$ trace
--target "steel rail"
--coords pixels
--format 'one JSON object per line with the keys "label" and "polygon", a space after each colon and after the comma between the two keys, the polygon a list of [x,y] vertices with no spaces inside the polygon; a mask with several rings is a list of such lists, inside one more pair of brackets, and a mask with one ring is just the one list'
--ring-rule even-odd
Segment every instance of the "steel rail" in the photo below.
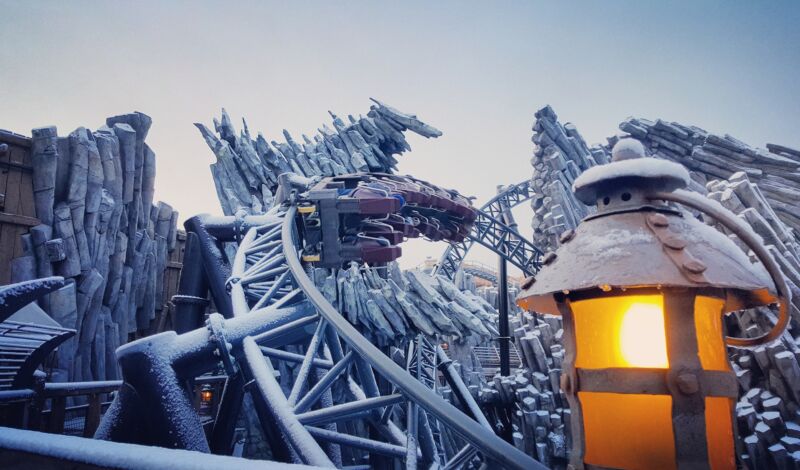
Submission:
{"label": "steel rail", "polygon": [[[540,250],[523,237],[515,230],[503,224],[500,220],[504,207],[512,208],[532,198],[530,183],[529,179],[520,183],[508,186],[478,209],[478,219],[466,239],[460,242],[449,244],[434,268],[433,275],[444,275],[452,280],[469,251],[475,243],[480,244],[504,257],[527,274],[532,274],[531,269],[538,269],[537,260],[542,254]],[[494,239],[501,245],[517,242],[514,254],[518,248],[523,247],[534,253],[530,263],[520,254],[520,260],[513,259],[519,257],[501,253],[497,245],[486,241],[487,235],[494,232]]]}
{"label": "steel rail", "polygon": [[327,456],[318,446],[306,444],[314,441],[304,426],[300,425],[294,416],[280,386],[274,376],[274,371],[268,359],[263,357],[259,348],[252,337],[247,336],[243,341],[243,350],[253,374],[258,391],[264,398],[265,403],[272,415],[285,424],[282,434],[295,450],[303,463],[323,467],[335,467]]}
{"label": "steel rail", "polygon": [[334,327],[341,338],[376,370],[394,384],[401,393],[435,416],[441,422],[455,431],[479,450],[488,458],[499,463],[505,467],[523,470],[546,470],[546,467],[497,436],[491,431],[481,426],[476,426],[475,422],[414,378],[360,334],[352,324],[347,320],[329,303],[307,275],[299,258],[294,240],[294,223],[297,210],[295,206],[290,206],[284,218],[282,230],[282,240],[287,264],[298,286],[323,317]]}

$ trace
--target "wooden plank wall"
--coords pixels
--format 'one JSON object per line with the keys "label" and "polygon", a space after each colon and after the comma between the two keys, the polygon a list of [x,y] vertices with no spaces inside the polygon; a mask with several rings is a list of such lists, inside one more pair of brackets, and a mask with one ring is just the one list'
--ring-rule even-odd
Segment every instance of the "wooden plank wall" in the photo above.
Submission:
{"label": "wooden plank wall", "polygon": [[0,129],[0,286],[12,282],[11,260],[23,254],[22,235],[28,232],[29,228],[40,223],[35,214],[32,180],[31,142],[29,138]]}
{"label": "wooden plank wall", "polygon": [[172,297],[177,294],[178,290],[180,276],[182,268],[186,242],[186,234],[184,230],[179,230],[176,235],[176,242],[175,249],[169,255],[164,276],[164,304],[159,315],[157,325],[153,325],[157,329],[153,332],[160,332],[173,329],[173,321],[174,307],[171,302]]}

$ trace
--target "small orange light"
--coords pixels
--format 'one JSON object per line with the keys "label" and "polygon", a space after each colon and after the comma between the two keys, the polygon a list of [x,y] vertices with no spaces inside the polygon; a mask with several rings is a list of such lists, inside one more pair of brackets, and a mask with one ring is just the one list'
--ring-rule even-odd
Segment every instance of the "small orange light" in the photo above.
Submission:
{"label": "small orange light", "polygon": [[212,401],[213,397],[213,392],[209,387],[208,389],[204,388],[201,392],[201,401],[205,402],[207,403]]}

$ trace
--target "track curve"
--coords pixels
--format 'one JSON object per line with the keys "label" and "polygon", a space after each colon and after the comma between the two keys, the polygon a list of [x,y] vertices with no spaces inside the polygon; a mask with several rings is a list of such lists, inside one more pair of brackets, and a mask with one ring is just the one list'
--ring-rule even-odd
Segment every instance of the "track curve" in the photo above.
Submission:
{"label": "track curve", "polygon": [[[480,425],[437,394],[433,389],[416,378],[363,336],[325,297],[308,275],[299,255],[301,248],[295,222],[298,207],[291,205],[282,213],[274,213],[270,221],[259,227],[253,227],[244,235],[232,266],[231,298],[235,317],[242,316],[266,307],[285,306],[309,301],[319,315],[303,318],[279,331],[268,332],[245,342],[244,361],[253,374],[264,400],[280,406],[273,417],[302,462],[322,466],[341,465],[340,449],[334,459],[322,458],[332,442],[335,446],[348,446],[404,460],[407,468],[416,468],[418,462],[428,464],[435,462],[445,468],[459,468],[477,455],[498,463],[504,468],[527,469],[546,469],[542,465],[500,438],[490,429]],[[434,439],[436,422],[459,435],[468,445],[446,462],[437,458]],[[282,357],[300,363],[290,393],[284,394],[273,375],[271,362]],[[335,424],[354,417],[365,418],[380,431],[382,441],[341,432]],[[277,348],[290,343],[307,345],[302,355],[283,352]],[[346,384],[348,399],[343,400],[340,393],[331,394],[335,383]],[[391,393],[381,392],[378,377],[391,384]],[[404,416],[405,426],[398,427],[391,418],[396,413]],[[314,404],[327,400],[324,406],[311,409]],[[272,346],[264,346],[264,341],[270,341]]]}

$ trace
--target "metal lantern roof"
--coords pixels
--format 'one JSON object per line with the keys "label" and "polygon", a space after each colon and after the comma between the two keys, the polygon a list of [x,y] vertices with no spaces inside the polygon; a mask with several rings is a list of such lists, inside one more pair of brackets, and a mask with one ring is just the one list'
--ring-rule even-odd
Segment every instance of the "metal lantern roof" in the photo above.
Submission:
{"label": "metal lantern roof", "polygon": [[587,170],[575,181],[574,191],[583,202],[598,202],[598,212],[586,218],[577,228],[562,235],[562,244],[554,253],[544,256],[545,265],[535,278],[529,279],[518,297],[519,306],[542,313],[560,314],[552,294],[594,289],[650,287],[715,288],[726,290],[726,311],[768,304],[777,300],[771,291],[773,283],[761,263],[754,263],[724,234],[698,220],[692,215],[648,198],[648,194],[673,191],[685,187],[688,182],[688,173],[680,164],[654,158],[623,159]]}

